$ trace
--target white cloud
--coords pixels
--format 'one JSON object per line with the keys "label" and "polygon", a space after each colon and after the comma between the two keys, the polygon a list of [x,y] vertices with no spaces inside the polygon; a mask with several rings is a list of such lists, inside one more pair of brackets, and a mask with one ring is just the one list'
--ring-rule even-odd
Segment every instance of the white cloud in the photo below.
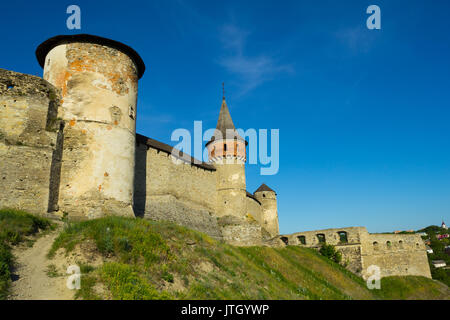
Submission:
{"label": "white cloud", "polygon": [[241,95],[257,87],[263,83],[272,79],[278,74],[288,72],[293,72],[293,66],[278,64],[274,57],[266,53],[263,53],[257,56],[249,56],[245,54],[245,46],[250,32],[243,30],[232,24],[224,26],[221,31],[221,41],[224,49],[228,49],[229,54],[220,58],[218,62],[230,73],[237,75],[240,81],[241,91]]}

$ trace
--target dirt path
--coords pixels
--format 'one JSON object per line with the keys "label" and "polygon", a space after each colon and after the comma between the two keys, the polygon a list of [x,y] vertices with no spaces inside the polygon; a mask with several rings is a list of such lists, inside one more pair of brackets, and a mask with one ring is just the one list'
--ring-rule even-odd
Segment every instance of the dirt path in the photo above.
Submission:
{"label": "dirt path", "polygon": [[13,251],[16,261],[17,268],[15,269],[11,289],[11,294],[9,299],[14,300],[68,300],[73,299],[74,291],[70,290],[66,287],[67,276],[63,275],[55,277],[51,277],[47,274],[48,266],[55,262],[48,259],[46,256],[50,249],[54,240],[58,234],[58,229],[46,235],[40,236],[31,248],[22,246],[16,247]]}

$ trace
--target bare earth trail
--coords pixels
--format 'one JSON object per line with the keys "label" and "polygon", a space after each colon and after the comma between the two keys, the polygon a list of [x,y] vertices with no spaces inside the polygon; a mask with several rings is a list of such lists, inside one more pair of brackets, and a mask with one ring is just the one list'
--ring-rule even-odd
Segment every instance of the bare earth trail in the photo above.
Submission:
{"label": "bare earth trail", "polygon": [[14,271],[14,279],[11,286],[11,293],[8,299],[15,300],[73,300],[74,292],[66,287],[67,276],[49,277],[47,274],[48,265],[55,263],[47,258],[47,254],[59,232],[59,228],[49,233],[38,238],[31,248],[22,246],[14,248],[13,253],[16,260],[16,268]]}

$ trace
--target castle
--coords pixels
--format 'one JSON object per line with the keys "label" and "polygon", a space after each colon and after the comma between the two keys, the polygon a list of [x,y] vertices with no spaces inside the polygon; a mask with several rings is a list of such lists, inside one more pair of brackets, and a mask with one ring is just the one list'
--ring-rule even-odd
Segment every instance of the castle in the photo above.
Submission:
{"label": "castle", "polygon": [[291,235],[279,235],[276,192],[263,183],[253,194],[246,190],[245,169],[247,143],[236,131],[226,102],[223,98],[216,130],[207,146],[209,163],[198,161],[166,144],[136,133],[138,81],[145,73],[145,64],[136,51],[120,42],[91,35],[82,34],[53,37],[42,43],[36,50],[37,60],[44,70],[43,78],[0,69],[0,207],[16,208],[39,214],[62,214],[73,220],[90,219],[111,215],[173,221],[234,245],[269,245],[274,246],[295,245],[318,247],[324,242],[334,244],[342,252],[350,270],[365,277],[368,266],[375,264],[381,266],[382,276],[411,274],[431,277],[424,244],[419,235],[370,235],[365,228],[348,228],[299,233]]}

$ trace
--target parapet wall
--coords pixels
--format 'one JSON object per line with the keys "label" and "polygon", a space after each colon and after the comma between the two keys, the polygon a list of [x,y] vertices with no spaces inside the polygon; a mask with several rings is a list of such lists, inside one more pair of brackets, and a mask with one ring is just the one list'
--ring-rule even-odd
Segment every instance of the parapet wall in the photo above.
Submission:
{"label": "parapet wall", "polygon": [[[359,275],[360,275],[363,268],[361,258],[361,234],[367,233],[366,228],[362,227],[345,227],[347,228],[327,229],[323,230],[302,232],[296,233],[286,236],[282,236],[285,244],[286,237],[289,245],[297,245],[314,248],[320,248],[321,244],[318,237],[323,234],[325,243],[336,246],[336,249],[341,252],[343,262],[349,270]],[[339,233],[345,233],[345,239],[341,239]]]}
{"label": "parapet wall", "polygon": [[[366,228],[362,227],[347,227],[345,228],[337,228],[320,230],[312,231],[300,232],[289,235],[286,235],[283,237],[287,237],[290,245],[303,245],[309,247],[313,247],[320,246],[320,243],[318,235],[323,234],[325,237],[325,242],[332,245],[347,244],[361,244],[361,233],[367,233]],[[347,237],[347,242],[343,244],[339,236],[339,232],[345,232]],[[305,244],[300,243],[301,236],[305,237]]]}
{"label": "parapet wall", "polygon": [[59,186],[59,176],[61,160],[61,148],[62,138],[59,133],[61,123],[57,118],[60,96],[58,90],[42,78],[0,69],[0,200],[0,207],[6,207],[24,210],[34,213],[43,214],[54,209],[56,205]]}

